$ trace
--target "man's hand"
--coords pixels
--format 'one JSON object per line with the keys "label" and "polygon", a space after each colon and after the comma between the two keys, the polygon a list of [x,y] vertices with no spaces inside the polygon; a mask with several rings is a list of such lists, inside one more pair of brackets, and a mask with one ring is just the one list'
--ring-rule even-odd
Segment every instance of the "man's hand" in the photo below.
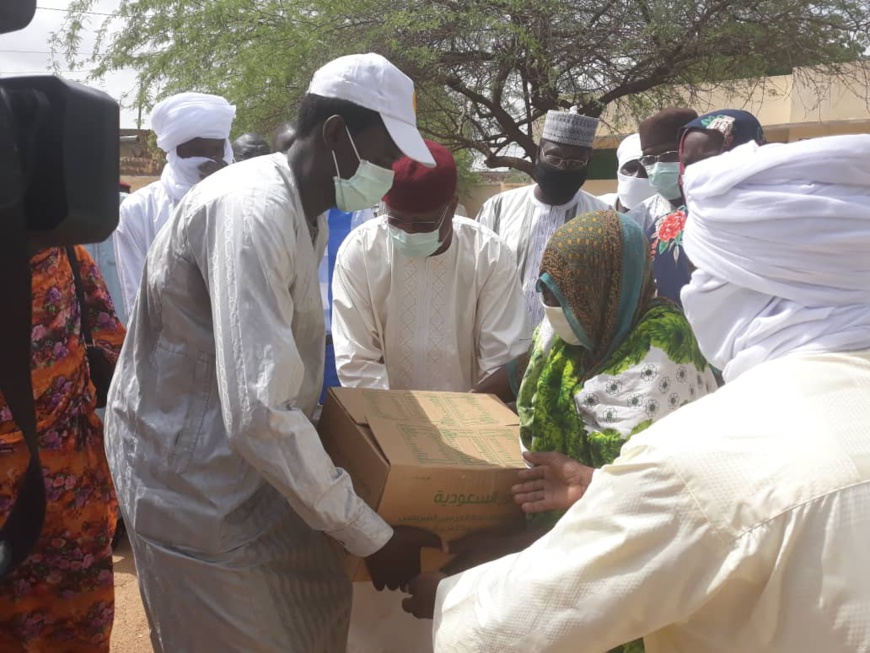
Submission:
{"label": "man's hand", "polygon": [[394,535],[383,548],[366,558],[366,563],[374,585],[377,590],[382,590],[386,587],[392,590],[398,589],[420,574],[420,549],[426,547],[444,549],[441,538],[436,534],[417,528],[399,526],[394,528]]}
{"label": "man's hand", "polygon": [[522,522],[514,526],[487,530],[470,534],[450,542],[448,552],[456,557],[441,570],[450,576],[468,569],[522,550],[538,539],[542,533],[530,530]]}
{"label": "man's hand", "polygon": [[216,160],[212,159],[205,162],[199,166],[199,172],[201,180],[227,166],[227,163],[223,160]]}
{"label": "man's hand", "polygon": [[522,508],[525,513],[538,513],[556,510],[567,510],[575,503],[580,500],[591,482],[594,469],[583,465],[572,458],[557,452],[524,452],[524,459],[535,466],[526,470],[521,470],[518,474],[519,483],[512,488],[514,499]]}
{"label": "man's hand", "polygon": [[407,591],[411,596],[401,601],[404,611],[420,619],[432,619],[433,617],[438,585],[447,575],[441,572],[433,572],[418,576],[409,583]]}

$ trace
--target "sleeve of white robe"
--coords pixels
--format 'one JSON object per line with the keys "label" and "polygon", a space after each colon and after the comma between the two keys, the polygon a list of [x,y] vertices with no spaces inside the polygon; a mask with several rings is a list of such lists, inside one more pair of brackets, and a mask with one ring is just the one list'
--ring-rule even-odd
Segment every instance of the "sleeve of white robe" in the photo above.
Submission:
{"label": "sleeve of white robe", "polygon": [[494,208],[496,196],[487,200],[481,207],[476,217],[476,221],[488,228],[494,231],[494,221],[495,213]]}
{"label": "sleeve of white robe", "polygon": [[478,298],[476,325],[478,360],[478,378],[482,379],[492,372],[528,351],[531,338],[525,306],[514,254],[498,238],[493,238],[479,255],[488,255],[492,258],[490,272]]}
{"label": "sleeve of white robe", "polygon": [[436,653],[519,652],[537,651],[601,653],[682,620],[699,607],[728,572],[728,541],[719,538],[677,473],[667,464],[667,455],[647,447],[644,433],[627,442],[617,463],[598,469],[585,496],[560,520],[554,529],[526,550],[441,581],[435,606],[434,637]]}
{"label": "sleeve of white robe", "polygon": [[141,211],[141,204],[135,195],[130,195],[119,207],[119,222],[113,236],[118,277],[120,282],[124,312],[129,317],[138,294],[149,245],[145,242],[145,232],[143,228],[143,222],[145,218]]}
{"label": "sleeve of white robe", "polygon": [[[366,253],[361,232],[356,232],[346,239],[337,253],[333,279],[332,332],[336,369],[340,384],[345,387],[389,389],[389,380],[384,357],[383,344],[374,310],[366,272]],[[387,262],[377,261],[382,265]]]}
{"label": "sleeve of white robe", "polygon": [[295,403],[304,371],[293,333],[294,303],[290,289],[296,277],[294,220],[288,213],[286,199],[261,196],[236,200],[231,196],[212,203],[207,209],[207,234],[197,257],[209,289],[212,304],[219,397],[230,445],[280,491],[310,527],[328,533],[355,555],[367,556],[381,548],[393,534],[391,528],[355,494],[347,472],[335,467],[323,447],[315,428]]}

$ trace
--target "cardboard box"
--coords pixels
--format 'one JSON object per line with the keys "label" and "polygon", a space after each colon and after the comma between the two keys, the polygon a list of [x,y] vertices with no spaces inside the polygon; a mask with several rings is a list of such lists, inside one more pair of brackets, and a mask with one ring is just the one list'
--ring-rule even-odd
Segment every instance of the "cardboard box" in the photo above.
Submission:
{"label": "cardboard box", "polygon": [[[414,526],[433,531],[449,541],[470,532],[521,522],[524,516],[513,500],[510,489],[516,483],[517,471],[525,467],[520,451],[518,416],[497,398],[482,394],[333,388],[329,392],[317,427],[324,446],[336,465],[346,470],[352,478],[356,492],[390,524]],[[436,570],[449,560],[442,552],[428,549],[423,552],[421,563],[424,571]],[[367,569],[360,559],[345,554],[349,577],[355,581],[368,581]]]}

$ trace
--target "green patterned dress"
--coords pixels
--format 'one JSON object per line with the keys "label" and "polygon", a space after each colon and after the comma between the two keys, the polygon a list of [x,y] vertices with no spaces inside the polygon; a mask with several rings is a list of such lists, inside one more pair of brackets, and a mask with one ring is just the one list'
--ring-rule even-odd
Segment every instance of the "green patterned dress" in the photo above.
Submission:
{"label": "green patterned dress", "polygon": [[[514,363],[509,369],[517,396],[521,443],[526,450],[557,451],[595,469],[614,462],[627,439],[690,402],[718,389],[715,375],[701,353],[690,326],[680,309],[670,301],[655,299],[649,262],[649,247],[639,228],[611,211],[580,216],[559,229],[548,244],[542,260],[540,287],[558,300],[581,345],[571,345],[556,334],[547,319],[536,330],[529,356]],[[563,513],[543,513],[532,518],[532,525],[551,528]],[[644,650],[640,640],[613,650],[627,653]]]}

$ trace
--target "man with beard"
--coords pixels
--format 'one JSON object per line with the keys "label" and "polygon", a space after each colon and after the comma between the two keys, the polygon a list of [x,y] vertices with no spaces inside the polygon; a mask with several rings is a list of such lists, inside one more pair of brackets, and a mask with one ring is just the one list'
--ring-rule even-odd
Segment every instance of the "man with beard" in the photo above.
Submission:
{"label": "man with beard", "polygon": [[536,183],[496,195],[485,203],[477,216],[477,220],[497,233],[516,254],[529,323],[533,329],[543,321],[544,312],[536,288],[543,251],[552,234],[561,226],[578,215],[609,208],[606,203],[580,189],[586,180],[598,119],[578,114],[575,106],[569,112],[549,111],[539,146],[535,172]]}

